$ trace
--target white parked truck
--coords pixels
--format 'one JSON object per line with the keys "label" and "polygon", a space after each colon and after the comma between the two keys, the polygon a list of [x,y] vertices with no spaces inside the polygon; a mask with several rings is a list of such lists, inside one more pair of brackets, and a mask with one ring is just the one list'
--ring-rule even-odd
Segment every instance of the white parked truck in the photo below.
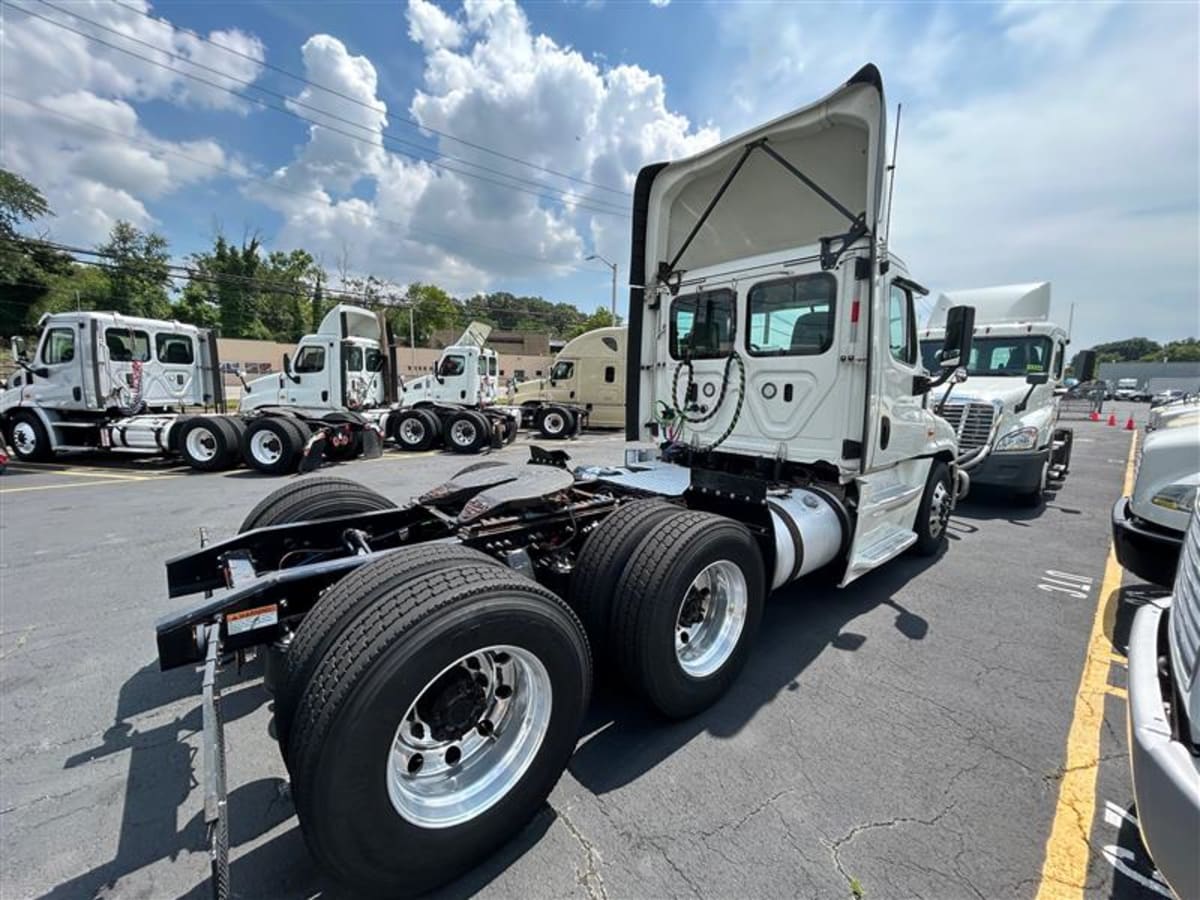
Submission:
{"label": "white parked truck", "polygon": [[227,829],[218,668],[227,653],[265,647],[276,735],[288,769],[300,827],[316,861],[357,894],[413,895],[450,881],[508,840],[541,808],[575,749],[596,666],[620,671],[635,694],[668,719],[694,715],[723,696],[749,658],[768,593],[816,570],[828,570],[845,584],[910,549],[931,556],[946,547],[948,517],[965,482],[954,430],[928,407],[932,389],[955,374],[972,340],[968,307],[951,309],[936,379],[921,367],[913,300],[923,290],[886,249],[879,232],[885,153],[885,106],[880,72],[870,65],[822,100],[685,160],[642,168],[634,192],[627,391],[627,437],[657,442],[660,452],[629,450],[624,465],[568,469],[566,453],[533,449],[532,465],[476,464],[404,506],[350,480],[316,477],[289,485],[258,503],[235,536],[167,563],[169,596],[222,592],[170,613],[157,628],[161,667],[203,665],[205,793],[217,884],[228,888]]}
{"label": "white parked truck", "polygon": [[557,355],[548,376],[524,382],[511,394],[510,402],[521,409],[523,425],[537,429],[545,438],[561,438],[576,433],[585,426],[601,428],[623,428],[625,424],[625,362],[628,329],[624,327],[605,327],[587,332],[569,341]]}
{"label": "white parked truck", "polygon": [[389,421],[389,434],[401,449],[417,451],[443,446],[460,453],[474,453],[486,447],[510,443],[515,439],[520,423],[519,412],[510,408],[496,405],[499,375],[499,360],[495,351],[484,346],[492,327],[484,323],[472,322],[457,341],[443,350],[432,372],[403,383],[400,389],[400,409],[394,411]]}
{"label": "white parked truck", "polygon": [[[1046,282],[945,292],[940,296],[922,333],[922,354],[927,366],[934,366],[944,333],[947,313],[958,304],[975,307],[974,338],[970,359],[965,363],[970,379],[969,388],[952,390],[947,398],[937,397],[939,413],[953,424],[962,448],[988,447],[988,458],[971,472],[972,484],[1004,487],[1020,500],[1033,506],[1042,503],[1050,480],[1061,481],[1068,474],[1073,432],[1058,425],[1059,401],[1068,343],[1067,331],[1050,320],[1051,285]],[[1095,354],[1085,356],[1089,371],[1076,374],[1082,383],[1092,381]]]}

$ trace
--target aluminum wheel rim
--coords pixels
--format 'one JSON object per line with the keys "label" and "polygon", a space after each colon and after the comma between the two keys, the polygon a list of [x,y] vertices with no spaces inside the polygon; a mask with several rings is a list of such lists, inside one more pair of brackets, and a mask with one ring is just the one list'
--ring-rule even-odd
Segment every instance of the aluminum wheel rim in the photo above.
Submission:
{"label": "aluminum wheel rim", "polygon": [[932,537],[939,537],[948,522],[950,509],[950,493],[944,481],[940,480],[934,485],[931,499],[929,523],[929,531]]}
{"label": "aluminum wheel rim", "polygon": [[745,577],[741,569],[731,561],[721,560],[708,565],[693,579],[680,604],[675,623],[675,648],[677,660],[685,673],[694,678],[704,678],[718,671],[728,660],[734,651],[744,628],[748,609],[748,590]]}
{"label": "aluminum wheel rim", "polygon": [[565,430],[566,424],[562,414],[552,412],[546,415],[544,419],[544,425],[547,431],[553,434],[557,434]]}
{"label": "aluminum wheel rim", "polygon": [[12,430],[12,438],[15,449],[27,454],[35,451],[37,444],[37,435],[35,429],[30,423],[22,421],[15,424]]}
{"label": "aluminum wheel rim", "polygon": [[256,461],[265,465],[271,465],[279,461],[283,453],[282,441],[278,436],[268,429],[261,429],[252,436],[250,443],[251,452]]}
{"label": "aluminum wheel rim", "polygon": [[214,434],[207,428],[203,426],[196,426],[188,432],[185,443],[189,455],[192,459],[202,462],[211,461],[217,454],[217,444]]}
{"label": "aluminum wheel rim", "polygon": [[[472,820],[503,799],[522,778],[536,756],[548,731],[553,699],[551,681],[544,664],[530,651],[510,645],[493,645],[459,658],[426,684],[406,712],[394,736],[387,758],[387,782],[389,797],[396,811],[407,821],[424,828],[447,828]],[[460,722],[450,735],[435,733],[436,717],[430,715],[427,705],[445,693],[445,680],[470,678],[478,688],[476,700],[477,719],[459,735]]]}
{"label": "aluminum wheel rim", "polygon": [[426,434],[425,424],[417,417],[409,417],[402,421],[400,425],[400,434],[402,442],[409,445],[417,445],[424,441]]}
{"label": "aluminum wheel rim", "polygon": [[468,446],[474,443],[477,437],[477,430],[474,424],[468,420],[460,419],[451,426],[451,438],[456,445],[461,446]]}

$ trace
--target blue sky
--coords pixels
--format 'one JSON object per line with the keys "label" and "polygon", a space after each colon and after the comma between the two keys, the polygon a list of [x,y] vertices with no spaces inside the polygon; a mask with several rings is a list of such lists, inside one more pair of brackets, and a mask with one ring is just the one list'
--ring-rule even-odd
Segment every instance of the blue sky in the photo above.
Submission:
{"label": "blue sky", "polygon": [[[685,155],[826,93],[869,60],[881,66],[890,103],[904,102],[893,243],[917,277],[937,289],[1051,279],[1057,315],[1064,320],[1074,302],[1077,346],[1139,333],[1161,340],[1200,333],[1200,206],[1197,71],[1200,25],[1195,4],[900,4],[565,2],[373,0],[198,2],[191,0],[13,0],[4,5],[0,163],[41,184],[59,215],[43,224],[60,240],[92,246],[118,217],[165,232],[178,256],[208,245],[217,228],[235,239],[257,230],[273,248],[307,247],[332,271],[372,272],[395,281],[433,280],[460,294],[478,290],[527,291],[593,308],[608,303],[608,271],[585,257],[596,251],[620,263],[623,299],[628,253],[628,197],[592,185],[628,190],[641,164]],[[325,129],[171,72],[178,69],[326,124]],[[413,128],[406,118],[540,166],[531,168]],[[159,67],[62,28],[61,24],[159,61]],[[301,74],[342,96],[307,87],[260,63]],[[191,30],[240,51],[236,56],[190,36]],[[431,149],[462,161],[429,165]],[[470,166],[478,178],[447,170]]]}

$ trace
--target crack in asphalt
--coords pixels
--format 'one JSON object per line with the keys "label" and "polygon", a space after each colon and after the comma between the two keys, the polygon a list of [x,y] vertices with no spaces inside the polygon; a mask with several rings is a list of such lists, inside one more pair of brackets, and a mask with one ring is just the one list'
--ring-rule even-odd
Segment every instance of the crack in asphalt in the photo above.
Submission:
{"label": "crack in asphalt", "polygon": [[607,900],[608,896],[600,869],[602,855],[574,824],[564,808],[558,812],[559,817],[575,840],[584,851],[584,866],[576,868],[576,880],[585,890],[592,900]]}
{"label": "crack in asphalt", "polygon": [[[888,829],[909,825],[920,825],[926,827],[933,827],[956,807],[956,802],[952,802],[930,819],[903,816],[854,826],[846,834],[832,842],[829,848],[832,860],[838,872],[850,887],[854,879],[846,870],[842,863],[840,856],[842,849],[853,841],[861,834],[871,830]],[[969,770],[963,770],[951,782],[955,780]]]}

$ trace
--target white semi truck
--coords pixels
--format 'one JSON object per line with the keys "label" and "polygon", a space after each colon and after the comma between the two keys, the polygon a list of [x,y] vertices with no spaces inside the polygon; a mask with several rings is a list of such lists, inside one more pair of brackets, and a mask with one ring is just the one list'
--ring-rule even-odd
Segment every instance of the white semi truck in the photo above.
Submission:
{"label": "white semi truck", "polygon": [[[975,308],[974,340],[970,359],[964,362],[971,381],[967,389],[955,389],[937,403],[940,414],[952,423],[962,448],[988,447],[988,458],[970,473],[973,484],[1004,487],[1021,501],[1035,506],[1043,502],[1049,481],[1060,481],[1068,474],[1073,432],[1058,425],[1058,391],[1062,386],[1069,336],[1064,328],[1050,320],[1051,285],[1045,282],[945,292],[940,296],[922,333],[922,354],[927,366],[935,365],[949,311],[960,304]],[[1082,383],[1093,380],[1094,353],[1084,354],[1088,370],[1075,375]]]}
{"label": "white semi truck", "polygon": [[533,465],[474,465],[403,506],[350,480],[316,477],[289,485],[258,503],[235,536],[167,563],[169,596],[222,592],[167,614],[157,627],[161,668],[202,665],[206,812],[218,889],[228,890],[226,785],[219,703],[219,667],[229,653],[264,647],[276,736],[288,769],[300,828],[316,861],[357,894],[409,896],[448,882],[510,839],[541,808],[574,750],[590,695],[593,665],[619,671],[633,692],[666,718],[693,716],[724,695],[750,656],[768,593],[817,570],[829,570],[843,585],[909,550],[932,556],[946,547],[948,517],[967,482],[954,429],[928,407],[932,391],[955,375],[971,343],[970,308],[950,309],[935,379],[921,366],[913,299],[923,291],[880,238],[886,121],[881,76],[870,65],[822,100],[684,160],[642,168],[634,190],[627,387],[627,437],[658,444],[658,453],[630,450],[623,465],[568,469],[565,453],[533,450]]}
{"label": "white semi truck", "polygon": [[604,428],[623,428],[625,424],[625,363],[628,331],[626,327],[615,326],[591,330],[569,341],[557,355],[548,376],[524,382],[511,394],[509,402],[520,408],[523,425],[535,429],[545,438],[561,438],[576,433],[585,426]]}
{"label": "white semi truck", "polygon": [[457,341],[443,350],[432,372],[401,384],[399,400],[402,409],[394,410],[390,419],[388,433],[401,449],[417,451],[427,450],[440,445],[461,453],[474,453],[487,446],[510,443],[515,439],[520,423],[520,413],[513,409],[497,405],[499,373],[499,360],[496,352],[485,345],[492,327],[484,323],[472,322]]}

